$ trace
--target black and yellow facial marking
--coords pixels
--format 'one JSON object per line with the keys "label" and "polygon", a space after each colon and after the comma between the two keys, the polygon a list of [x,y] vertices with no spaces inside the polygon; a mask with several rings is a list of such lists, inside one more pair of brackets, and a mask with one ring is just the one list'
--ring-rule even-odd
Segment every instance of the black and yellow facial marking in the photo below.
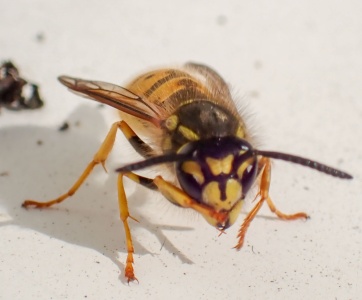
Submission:
{"label": "black and yellow facial marking", "polygon": [[198,184],[202,185],[204,183],[205,179],[203,172],[202,172],[200,164],[194,161],[187,161],[182,164],[182,170],[186,173],[192,175]]}
{"label": "black and yellow facial marking", "polygon": [[226,223],[222,224],[216,224],[212,218],[207,218],[208,222],[220,228],[225,228],[231,225],[237,218],[236,213],[240,211],[243,199],[248,190],[255,179],[257,171],[257,159],[249,145],[243,140],[233,137],[221,138],[191,142],[180,149],[180,153],[184,154],[189,153],[192,159],[181,162],[177,165],[177,173],[178,179],[183,190],[198,202],[206,205],[212,208],[216,211],[223,211],[228,212],[229,217]]}
{"label": "black and yellow facial marking", "polygon": [[205,185],[202,190],[202,202],[209,205],[213,207],[218,211],[222,209],[225,210],[230,210],[236,203],[238,201],[242,199],[242,188],[241,184],[238,180],[230,178],[232,179],[227,179],[225,183],[221,184],[217,181],[212,181]]}
{"label": "black and yellow facial marking", "polygon": [[228,174],[232,171],[234,156],[235,155],[231,154],[225,157],[220,159],[216,159],[211,157],[206,157],[206,162],[212,174],[215,176],[222,174]]}
{"label": "black and yellow facial marking", "polygon": [[239,178],[242,178],[244,174],[248,167],[249,169],[251,165],[252,166],[254,158],[253,159],[252,157],[248,159],[240,163],[240,164],[237,169],[237,174]]}

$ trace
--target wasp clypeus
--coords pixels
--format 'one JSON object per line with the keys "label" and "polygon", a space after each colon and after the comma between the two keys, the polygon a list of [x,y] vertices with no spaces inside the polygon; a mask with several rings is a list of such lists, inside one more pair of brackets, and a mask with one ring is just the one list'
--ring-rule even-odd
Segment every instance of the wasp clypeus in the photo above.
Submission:
{"label": "wasp clypeus", "polygon": [[[134,250],[128,220],[130,216],[122,179],[126,177],[148,188],[158,191],[173,204],[185,208],[190,208],[198,212],[213,226],[222,231],[232,225],[239,216],[243,201],[250,188],[258,177],[259,187],[256,204],[246,217],[240,228],[235,249],[242,247],[247,229],[265,201],[273,213],[282,219],[291,220],[308,217],[306,213],[285,214],[276,209],[269,195],[269,189],[271,177],[271,158],[284,160],[306,166],[336,177],[348,179],[353,178],[349,174],[308,159],[278,152],[263,151],[253,148],[245,124],[234,103],[227,84],[215,71],[203,64],[187,63],[183,67],[173,69],[167,68],[148,72],[136,78],[124,88],[113,84],[96,81],[90,81],[64,76],[59,77],[60,82],[72,90],[97,101],[111,106],[119,110],[122,120],[114,123],[95,156],[69,191],[55,199],[47,202],[41,202],[26,200],[22,206],[48,207],[63,201],[74,194],[83,183],[96,165],[100,164],[104,167],[105,162],[113,146],[117,130],[121,130],[135,150],[143,156],[144,160],[118,168],[118,199],[121,219],[124,226],[128,254],[126,262],[125,275],[128,281],[136,280],[133,267],[133,256]],[[148,178],[135,174],[134,171],[159,164],[171,164],[176,180],[166,180],[161,176]],[[140,138],[152,139],[153,143],[152,147]]]}

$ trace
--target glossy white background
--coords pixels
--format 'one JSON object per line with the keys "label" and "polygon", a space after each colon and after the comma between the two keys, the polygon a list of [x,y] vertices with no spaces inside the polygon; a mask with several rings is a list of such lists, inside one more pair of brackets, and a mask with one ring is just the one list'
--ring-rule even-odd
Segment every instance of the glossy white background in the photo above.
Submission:
{"label": "glossy white background", "polygon": [[[0,60],[12,59],[24,77],[39,84],[46,104],[42,110],[15,112],[2,109],[0,116],[0,192],[0,299],[359,299],[362,292],[362,242],[361,166],[362,162],[362,1],[224,1],[76,1],[12,0],[0,5]],[[59,195],[71,185],[94,154],[117,115],[110,109],[71,94],[57,82],[56,76],[64,74],[122,84],[136,74],[155,66],[180,64],[187,61],[202,62],[215,68],[232,86],[240,106],[246,108],[261,148],[299,154],[347,170],[355,176],[353,181],[338,180],[298,166],[280,162],[274,162],[271,194],[278,207],[285,212],[307,211],[312,217],[307,221],[284,222],[277,220],[265,206],[249,229],[244,247],[239,253],[231,249],[235,244],[238,227],[245,215],[245,210],[236,224],[223,236],[194,213],[175,208],[161,197],[128,183],[130,211],[141,223],[130,222],[135,242],[135,268],[139,283],[126,284],[122,268],[126,257],[123,229],[118,217],[114,169],[124,163],[139,159],[120,135],[108,164],[109,174],[105,175],[102,169],[96,170],[76,196],[60,205],[47,210],[24,210],[20,206],[25,198],[45,200]],[[64,133],[57,130],[66,120],[71,128]]]}

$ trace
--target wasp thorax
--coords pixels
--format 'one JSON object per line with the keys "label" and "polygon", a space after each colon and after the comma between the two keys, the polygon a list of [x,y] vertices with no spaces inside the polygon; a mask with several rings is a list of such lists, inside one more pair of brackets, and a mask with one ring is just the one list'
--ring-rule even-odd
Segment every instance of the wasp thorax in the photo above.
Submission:
{"label": "wasp thorax", "polygon": [[[217,211],[223,211],[230,212],[237,208],[238,213],[241,208],[240,202],[244,199],[245,195],[256,178],[257,168],[257,162],[256,157],[250,144],[244,140],[234,137],[220,137],[192,142],[187,144],[180,149],[179,153],[186,154],[190,154],[191,159],[178,163],[176,167],[178,180],[183,190],[195,200],[211,207]],[[226,227],[231,225],[236,216],[230,216],[227,224],[215,224],[212,220],[208,220],[212,225],[220,227]]]}
{"label": "wasp thorax", "polygon": [[243,130],[240,126],[240,121],[234,117],[231,113],[222,106],[207,100],[191,100],[193,101],[188,101],[176,109],[174,113],[163,122],[163,128],[167,133],[163,142],[163,150],[166,152],[170,151],[175,152],[186,143],[204,139],[208,139],[215,136],[222,137],[239,134]]}

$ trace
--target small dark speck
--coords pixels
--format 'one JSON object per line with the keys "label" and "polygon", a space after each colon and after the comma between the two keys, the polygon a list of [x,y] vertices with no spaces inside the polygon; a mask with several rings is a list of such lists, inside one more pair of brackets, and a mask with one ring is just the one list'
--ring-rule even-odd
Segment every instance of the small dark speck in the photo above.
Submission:
{"label": "small dark speck", "polygon": [[45,38],[45,36],[43,32],[38,32],[35,37],[35,40],[39,43],[40,43],[44,42]]}
{"label": "small dark speck", "polygon": [[352,227],[353,230],[360,231],[360,227],[359,226],[356,226]]}
{"label": "small dark speck", "polygon": [[0,173],[0,177],[2,177],[9,176],[9,172],[7,171],[2,172]]}
{"label": "small dark speck", "polygon": [[43,145],[43,141],[42,140],[38,140],[37,139],[36,144],[40,146]]}
{"label": "small dark speck", "polygon": [[258,98],[259,96],[259,92],[255,90],[251,91],[250,91],[249,95],[251,96],[249,97]]}
{"label": "small dark speck", "polygon": [[305,189],[303,190],[309,191],[309,187],[307,186],[302,187]]}
{"label": "small dark speck", "polygon": [[106,106],[103,104],[98,104],[98,106],[96,107],[100,108],[104,108]]}
{"label": "small dark speck", "polygon": [[61,131],[65,131],[69,129],[69,123],[68,122],[64,122],[59,128],[58,130]]}
{"label": "small dark speck", "polygon": [[98,261],[95,262],[98,264],[100,264],[100,262]]}
{"label": "small dark speck", "polygon": [[77,127],[79,127],[81,124],[81,122],[79,121],[77,121],[73,124]]}
{"label": "small dark speck", "polygon": [[263,66],[262,62],[258,60],[257,59],[254,63],[254,68],[257,69],[261,69]]}
{"label": "small dark speck", "polygon": [[166,240],[164,240],[161,246],[160,251],[163,249],[164,245]]}
{"label": "small dark speck", "polygon": [[219,15],[216,20],[217,24],[221,26],[225,25],[226,24],[228,20],[226,16],[224,15]]}

